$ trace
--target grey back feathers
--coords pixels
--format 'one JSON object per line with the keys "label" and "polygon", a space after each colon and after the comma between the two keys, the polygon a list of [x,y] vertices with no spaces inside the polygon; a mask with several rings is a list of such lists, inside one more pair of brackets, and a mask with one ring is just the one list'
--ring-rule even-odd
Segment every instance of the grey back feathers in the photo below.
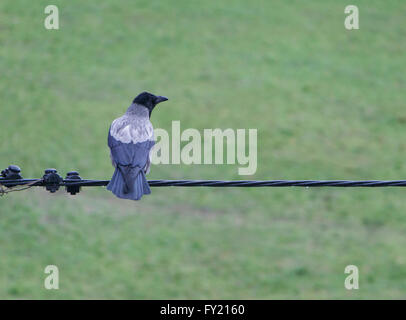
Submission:
{"label": "grey back feathers", "polygon": [[114,120],[111,126],[110,131],[111,136],[117,140],[123,143],[136,143],[143,142],[148,140],[153,141],[154,137],[153,127],[150,121],[149,117],[149,113],[148,109],[143,106],[133,103],[128,109],[125,115],[119,118]]}

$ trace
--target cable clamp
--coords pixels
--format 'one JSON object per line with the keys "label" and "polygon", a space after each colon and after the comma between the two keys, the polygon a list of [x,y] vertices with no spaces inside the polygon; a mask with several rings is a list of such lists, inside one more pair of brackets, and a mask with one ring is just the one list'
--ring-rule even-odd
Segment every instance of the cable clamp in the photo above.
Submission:
{"label": "cable clamp", "polygon": [[[72,172],[68,172],[65,179],[65,182],[78,182],[82,180],[77,171],[70,171]],[[66,191],[72,195],[79,193],[81,188],[80,185],[66,185]]]}
{"label": "cable clamp", "polygon": [[48,192],[54,193],[58,190],[59,190],[60,185],[63,181],[62,177],[58,174],[56,169],[50,168],[51,169],[46,169],[43,178],[43,182],[45,187]]}

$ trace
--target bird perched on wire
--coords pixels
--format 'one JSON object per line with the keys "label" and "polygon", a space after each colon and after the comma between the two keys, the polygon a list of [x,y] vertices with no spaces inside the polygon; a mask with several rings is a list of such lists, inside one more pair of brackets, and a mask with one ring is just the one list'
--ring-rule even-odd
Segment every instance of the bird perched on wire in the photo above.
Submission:
{"label": "bird perched on wire", "polygon": [[133,101],[123,116],[114,120],[110,127],[108,137],[108,145],[110,149],[110,156],[115,170],[111,180],[107,186],[107,189],[113,192],[117,197],[126,199],[139,200],[145,194],[151,193],[145,174],[149,173],[150,167],[150,150],[155,145],[153,127],[150,121],[151,113],[157,104],[168,100],[168,98],[161,96],[156,96],[147,92],[142,92]]}

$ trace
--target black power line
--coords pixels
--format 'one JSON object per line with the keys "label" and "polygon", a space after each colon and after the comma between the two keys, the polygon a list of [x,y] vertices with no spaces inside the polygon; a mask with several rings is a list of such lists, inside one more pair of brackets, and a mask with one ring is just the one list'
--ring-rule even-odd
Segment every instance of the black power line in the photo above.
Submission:
{"label": "black power line", "polygon": [[[215,180],[149,180],[148,182],[151,187],[250,187],[406,187],[406,180],[310,180],[235,180],[231,181]],[[47,169],[41,179],[23,179],[20,174],[20,169],[16,166],[9,166],[8,169],[3,170],[0,179],[0,194],[4,194],[10,192],[24,190],[31,187],[38,186],[45,187],[48,191],[53,192],[57,191],[61,187],[65,187],[67,192],[74,194],[78,193],[81,187],[106,186],[110,180],[92,180],[82,179],[77,172],[73,171],[68,173],[65,179],[60,176],[55,169]],[[23,186],[19,189],[14,187],[18,186]],[[1,188],[2,185],[8,189]]]}
{"label": "black power line", "polygon": [[[178,187],[406,187],[406,180],[149,180],[148,182],[151,187],[167,187],[171,186]],[[97,186],[106,186],[110,180],[86,180],[72,181],[63,179],[60,183],[54,184],[67,187],[74,186],[92,187]],[[0,184],[9,187],[24,185],[31,183],[34,183],[30,186],[41,186],[54,185],[48,183],[42,179],[0,180]]]}

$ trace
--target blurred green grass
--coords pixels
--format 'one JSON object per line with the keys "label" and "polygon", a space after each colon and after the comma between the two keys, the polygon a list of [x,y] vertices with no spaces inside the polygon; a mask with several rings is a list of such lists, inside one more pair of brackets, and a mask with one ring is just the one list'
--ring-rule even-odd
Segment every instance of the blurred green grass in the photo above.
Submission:
{"label": "blurred green grass", "polygon": [[[135,95],[143,90],[169,96],[170,101],[155,111],[152,118],[155,127],[171,130],[171,120],[180,120],[182,128],[258,128],[258,169],[253,179],[401,179],[406,176],[404,156],[406,144],[401,137],[406,128],[405,89],[405,1],[352,1],[360,7],[360,30],[349,32],[343,27],[345,1],[208,1],[202,2],[181,0],[174,2],[150,1],[54,1],[60,12],[60,31],[47,31],[43,26],[47,1],[3,0],[0,4],[0,108],[1,112],[0,168],[13,163],[21,166],[25,177],[38,177],[46,167],[55,167],[62,173],[76,168],[84,178],[108,178],[113,174],[105,141],[110,121],[123,113]],[[226,299],[311,298],[405,298],[406,256],[404,252],[406,223],[403,189],[230,189],[154,188],[153,194],[136,203],[118,200],[103,188],[88,188],[74,198],[61,191],[54,196],[37,189],[10,194],[0,199],[0,298],[69,298],[222,298]],[[149,178],[239,179],[236,166],[153,165]],[[60,273],[60,291],[48,291],[43,288],[44,268],[49,264],[58,265]],[[353,263],[360,268],[360,290],[347,292],[344,287],[344,267]]]}

